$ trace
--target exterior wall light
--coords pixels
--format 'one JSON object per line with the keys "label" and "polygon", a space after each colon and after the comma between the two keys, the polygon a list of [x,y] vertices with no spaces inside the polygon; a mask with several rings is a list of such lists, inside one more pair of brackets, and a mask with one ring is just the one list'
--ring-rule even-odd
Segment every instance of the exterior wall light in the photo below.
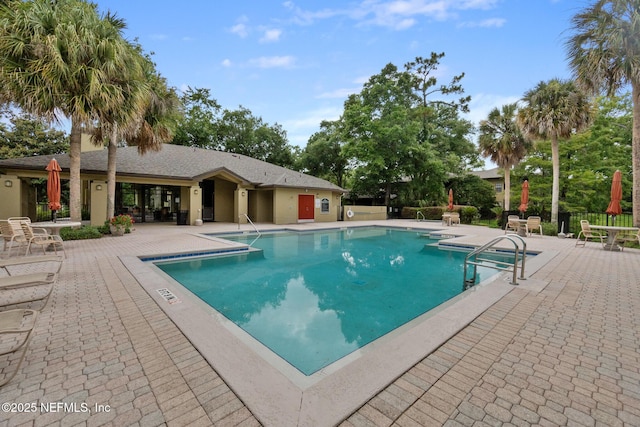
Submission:
{"label": "exterior wall light", "polygon": [[98,184],[97,186],[96,184],[96,191],[102,191],[102,185]]}
{"label": "exterior wall light", "polygon": [[194,195],[198,195],[199,192],[198,189],[194,189]]}
{"label": "exterior wall light", "polygon": [[13,182],[10,180],[5,180],[4,184],[6,188],[7,187],[11,187],[13,186]]}

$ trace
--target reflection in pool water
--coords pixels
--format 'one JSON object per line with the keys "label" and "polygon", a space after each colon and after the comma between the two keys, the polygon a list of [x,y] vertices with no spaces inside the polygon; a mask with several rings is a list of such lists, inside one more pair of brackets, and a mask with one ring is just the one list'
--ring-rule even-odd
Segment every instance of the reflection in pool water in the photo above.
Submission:
{"label": "reflection in pool water", "polygon": [[[465,253],[440,250],[427,244],[435,242],[416,232],[374,227],[349,230],[331,230],[312,233],[286,233],[275,235],[264,235],[253,244],[264,252],[189,261],[158,263],[159,267],[200,298],[306,375],[311,374],[404,324],[462,292],[462,265]],[[494,270],[480,270],[483,279],[494,274]],[[254,236],[244,236],[233,240],[253,240]]]}

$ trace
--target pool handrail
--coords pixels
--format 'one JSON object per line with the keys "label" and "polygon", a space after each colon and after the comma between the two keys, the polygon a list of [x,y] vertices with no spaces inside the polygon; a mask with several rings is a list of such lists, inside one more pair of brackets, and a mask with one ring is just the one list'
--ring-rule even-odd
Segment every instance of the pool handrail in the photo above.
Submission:
{"label": "pool handrail", "polygon": [[[252,222],[250,218],[247,214],[243,214],[238,217],[240,218],[245,217],[249,224],[251,224],[251,225],[258,235],[249,245],[250,246],[252,246],[255,241],[259,239],[261,237],[261,233],[260,232],[253,222]],[[240,229],[240,220],[238,223],[238,229]]]}
{"label": "pool handrail", "polygon": [[[513,277],[510,283],[513,285],[517,285],[518,256],[519,256],[520,248],[519,243],[512,238],[516,238],[521,241],[523,246],[522,251],[522,258],[520,278],[521,280],[525,280],[524,274],[526,259],[526,242],[522,237],[515,234],[508,234],[496,237],[487,243],[475,249],[466,255],[464,265],[464,274],[463,279],[464,287],[467,288],[467,264],[470,264],[474,266],[474,270],[472,280],[470,287],[475,283],[476,274],[477,270],[477,266],[481,264],[486,267],[502,270],[513,270]],[[501,240],[508,240],[514,244],[514,259],[513,264],[492,260],[478,259],[478,255],[494,246]],[[508,268],[482,264],[482,261],[492,262],[494,264],[501,264],[511,266]],[[476,257],[473,261],[469,261],[472,257]]]}

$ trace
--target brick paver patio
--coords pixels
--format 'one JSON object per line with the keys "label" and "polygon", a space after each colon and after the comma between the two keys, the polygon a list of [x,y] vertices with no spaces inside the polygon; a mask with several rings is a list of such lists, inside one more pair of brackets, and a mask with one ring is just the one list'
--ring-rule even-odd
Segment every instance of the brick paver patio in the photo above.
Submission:
{"label": "brick paver patio", "polygon": [[[549,237],[531,237],[530,242],[557,250],[560,241],[562,248],[556,257],[532,276],[548,284],[539,292],[518,286],[436,350],[366,402],[343,422],[342,426],[507,425],[533,425],[636,426],[640,424],[640,250],[627,249],[618,253],[607,252],[595,243],[575,249],[571,242]],[[117,256],[162,253],[210,248],[211,242],[194,234],[203,230],[234,229],[235,225],[207,225],[201,228],[166,225],[142,225],[131,235],[65,243],[68,256],[48,305],[42,312],[24,363],[14,380],[0,389],[0,403],[62,402],[68,405],[85,403],[89,411],[69,406],[57,412],[28,411],[0,413],[0,426],[99,425],[127,426],[186,425],[260,426],[260,422],[135,280]],[[0,369],[6,368],[12,357],[0,356]],[[481,232],[496,235],[498,230]]]}

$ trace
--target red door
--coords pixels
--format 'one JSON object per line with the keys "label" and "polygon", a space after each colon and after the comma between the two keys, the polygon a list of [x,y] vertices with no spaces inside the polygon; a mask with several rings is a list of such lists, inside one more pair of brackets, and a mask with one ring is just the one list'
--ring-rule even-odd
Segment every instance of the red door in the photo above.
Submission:
{"label": "red door", "polygon": [[300,194],[298,201],[298,220],[305,220],[309,221],[314,219],[314,207],[315,195],[306,195]]}

